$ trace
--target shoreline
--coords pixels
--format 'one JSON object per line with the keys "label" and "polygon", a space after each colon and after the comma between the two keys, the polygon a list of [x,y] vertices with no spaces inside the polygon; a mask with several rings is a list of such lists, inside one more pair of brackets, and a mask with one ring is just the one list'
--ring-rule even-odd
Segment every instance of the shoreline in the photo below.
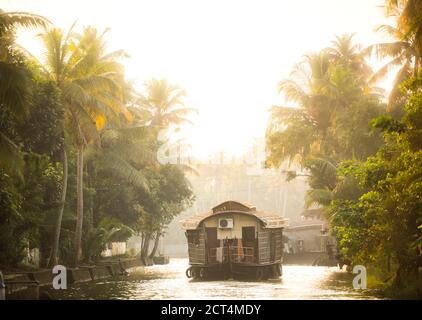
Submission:
{"label": "shoreline", "polygon": [[[88,265],[75,268],[70,268],[66,267],[67,272],[66,277],[68,286],[78,283],[88,282],[103,279],[114,277],[127,274],[130,269],[147,266],[138,258],[120,259],[116,261],[104,261],[92,266]],[[39,296],[39,288],[47,286],[52,286],[53,280],[57,274],[53,274],[52,269],[38,269],[40,270],[16,272],[4,272],[4,279],[6,287],[6,298],[11,295],[15,295],[20,292],[32,291],[29,295]],[[35,297],[29,297],[29,299],[33,299]]]}

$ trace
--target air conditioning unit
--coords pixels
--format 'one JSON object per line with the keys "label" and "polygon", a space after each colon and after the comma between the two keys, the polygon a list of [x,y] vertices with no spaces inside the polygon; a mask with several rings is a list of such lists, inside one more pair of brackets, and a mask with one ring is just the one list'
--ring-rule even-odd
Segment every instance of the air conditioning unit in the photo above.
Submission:
{"label": "air conditioning unit", "polygon": [[220,229],[232,229],[233,227],[233,219],[225,218],[220,218],[219,221],[218,225]]}

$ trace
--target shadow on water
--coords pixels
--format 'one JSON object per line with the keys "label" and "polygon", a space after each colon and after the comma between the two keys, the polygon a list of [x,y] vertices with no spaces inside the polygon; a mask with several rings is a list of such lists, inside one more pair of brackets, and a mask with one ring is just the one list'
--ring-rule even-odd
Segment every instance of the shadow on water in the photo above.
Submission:
{"label": "shadow on water", "polygon": [[352,288],[353,275],[333,267],[320,267],[287,265],[283,267],[283,279],[273,279],[262,282],[233,280],[196,281],[187,279],[185,273],[188,263],[186,259],[172,259],[170,264],[143,268],[132,269],[129,275],[111,279],[107,279],[74,285],[66,290],[54,290],[50,288],[45,289],[53,299],[185,299],[378,299],[372,291],[361,292]]}

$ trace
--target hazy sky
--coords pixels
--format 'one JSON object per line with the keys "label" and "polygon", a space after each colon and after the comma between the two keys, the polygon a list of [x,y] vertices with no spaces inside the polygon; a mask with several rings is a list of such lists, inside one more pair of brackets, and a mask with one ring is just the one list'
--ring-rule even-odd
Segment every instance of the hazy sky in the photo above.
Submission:
{"label": "hazy sky", "polygon": [[[292,65],[305,53],[321,49],[329,45],[334,35],[355,32],[357,41],[368,45],[382,40],[381,35],[374,32],[374,27],[384,22],[383,11],[379,7],[384,0],[258,0],[254,1],[242,0],[207,1],[195,0],[65,0],[0,0],[0,8],[6,11],[18,10],[42,14],[59,27],[68,28],[77,18],[79,26],[90,24],[100,28],[111,27],[109,34],[110,49],[125,49],[132,57],[125,62],[128,78],[134,80],[139,85],[152,77],[164,77],[187,90],[186,105],[199,109],[199,116],[194,118],[195,126],[183,130],[193,148],[193,155],[205,156],[222,149],[239,154],[248,148],[253,138],[264,134],[268,116],[267,109],[274,104],[281,104],[282,100],[277,93],[277,83],[288,75]],[[36,55],[41,54],[39,42],[32,33],[21,33],[19,42]]]}

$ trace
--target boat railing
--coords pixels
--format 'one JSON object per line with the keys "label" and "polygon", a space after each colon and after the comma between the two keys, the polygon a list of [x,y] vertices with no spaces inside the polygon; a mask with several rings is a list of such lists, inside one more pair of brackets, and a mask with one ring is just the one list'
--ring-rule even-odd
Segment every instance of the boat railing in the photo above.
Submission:
{"label": "boat railing", "polygon": [[[230,257],[230,262],[240,263],[242,262],[247,263],[251,263],[255,262],[255,251],[253,247],[233,246],[228,247],[220,247],[221,249],[217,248],[219,247],[209,249],[209,253],[208,258],[209,263],[224,262],[228,262]],[[218,251],[221,250],[220,257],[218,257]]]}
{"label": "boat railing", "polygon": [[[213,248],[209,248],[208,257],[208,261],[209,263],[226,262],[228,261],[228,248],[226,247],[215,247]],[[221,251],[220,256],[219,258],[218,255],[219,255],[218,252]]]}

